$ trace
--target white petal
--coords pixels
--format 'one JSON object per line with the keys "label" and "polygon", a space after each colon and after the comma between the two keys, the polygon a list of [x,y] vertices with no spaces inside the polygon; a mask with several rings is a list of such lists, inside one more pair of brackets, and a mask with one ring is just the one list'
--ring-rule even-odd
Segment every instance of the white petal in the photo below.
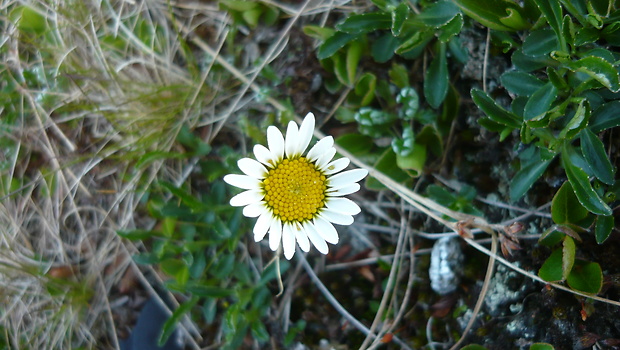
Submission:
{"label": "white petal", "polygon": [[334,141],[332,136],[328,136],[318,141],[309,151],[306,157],[310,160],[313,161],[317,160],[320,156],[324,154],[329,148],[333,147]]}
{"label": "white petal", "polygon": [[297,124],[294,121],[290,121],[288,125],[285,140],[285,153],[287,158],[291,158],[295,155],[297,155],[297,146],[299,139],[299,133]]}
{"label": "white petal", "polygon": [[304,252],[308,252],[310,248],[310,242],[309,242],[307,234],[302,225],[298,223],[296,223],[292,225],[292,230],[294,231],[297,243]]}
{"label": "white petal", "polygon": [[272,251],[276,251],[279,247],[282,235],[282,225],[280,221],[276,217],[276,219],[272,221],[271,226],[269,230],[269,246]]}
{"label": "white petal", "polygon": [[350,225],[352,224],[354,220],[352,216],[350,215],[344,214],[330,210],[331,209],[323,209],[325,210],[321,211],[320,216],[329,221],[336,224],[343,225]]}
{"label": "white petal", "polygon": [[335,160],[328,164],[323,170],[326,175],[331,175],[339,172],[346,168],[350,163],[350,160],[347,158],[341,158],[336,160]]}
{"label": "white petal", "polygon": [[272,223],[274,219],[273,215],[267,211],[260,215],[257,220],[253,230],[255,242],[259,242],[264,238]]}
{"label": "white petal", "polygon": [[230,206],[244,206],[258,202],[262,200],[264,196],[261,192],[254,190],[250,190],[239,193],[230,199]]}
{"label": "white petal", "polygon": [[274,158],[274,161],[277,162],[284,158],[284,138],[281,132],[274,126],[269,126],[267,130],[267,137],[269,149]]}
{"label": "white petal", "polygon": [[314,226],[318,234],[327,242],[333,244],[337,244],[339,240],[338,234],[336,230],[332,224],[320,216],[314,219]]}
{"label": "white petal", "polygon": [[363,179],[368,173],[368,171],[364,169],[354,169],[337,174],[329,178],[327,182],[328,187],[337,188],[341,188],[357,182]]}
{"label": "white petal", "polygon": [[244,175],[230,174],[225,176],[224,176],[223,180],[227,183],[233,186],[244,189],[251,189],[258,190],[259,188],[260,180],[256,178],[250,176]]}
{"label": "white petal", "polygon": [[313,223],[308,222],[303,226],[309,239],[315,247],[319,252],[326,255],[329,252],[327,244],[323,238],[319,235]]}
{"label": "white petal", "polygon": [[291,259],[295,252],[295,233],[293,232],[293,228],[290,223],[285,223],[283,227],[282,234],[282,243],[283,247],[284,255],[287,260]]}
{"label": "white petal", "polygon": [[299,129],[299,135],[298,146],[296,152],[300,154],[303,154],[308,146],[312,138],[315,125],[315,118],[312,113],[308,113],[304,119]]}
{"label": "white petal", "polygon": [[275,161],[274,157],[269,149],[262,145],[258,144],[254,146],[253,151],[255,156],[258,161],[262,163],[268,167],[272,167],[275,165]]}
{"label": "white petal", "polygon": [[328,197],[342,196],[357,192],[360,188],[361,188],[359,184],[355,183],[354,183],[347,186],[344,186],[340,188],[331,188],[327,190]]}
{"label": "white petal", "polygon": [[253,159],[249,158],[242,158],[237,162],[239,169],[247,175],[254,178],[261,179],[266,177],[267,170],[261,163]]}
{"label": "white petal", "polygon": [[243,208],[243,215],[246,217],[257,217],[261,215],[265,212],[267,212],[267,207],[266,209],[265,204],[262,200],[258,202],[254,203],[248,205]]}
{"label": "white petal", "polygon": [[346,198],[339,198],[337,197],[333,198],[327,197],[326,205],[330,210],[344,214],[351,215],[355,215],[361,212],[360,207],[354,202]]}
{"label": "white petal", "polygon": [[320,169],[323,170],[332,159],[336,153],[336,149],[332,147],[326,150],[323,155],[322,154],[316,162],[316,166]]}

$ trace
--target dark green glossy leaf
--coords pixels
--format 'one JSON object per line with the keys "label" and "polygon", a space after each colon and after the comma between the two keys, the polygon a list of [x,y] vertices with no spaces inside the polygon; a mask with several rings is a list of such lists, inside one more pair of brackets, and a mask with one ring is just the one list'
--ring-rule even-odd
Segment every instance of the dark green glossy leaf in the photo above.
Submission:
{"label": "dark green glossy leaf", "polygon": [[568,285],[573,289],[583,292],[593,294],[599,293],[602,287],[603,281],[603,276],[601,268],[598,263],[585,261],[577,259],[571,272],[568,276],[567,281]]}
{"label": "dark green glossy leaf", "polygon": [[413,58],[418,56],[422,53],[429,41],[430,41],[434,38],[435,32],[434,30],[420,30],[415,32],[411,35],[397,48],[396,53],[400,55],[403,55],[409,58]]}
{"label": "dark green glossy leaf", "polygon": [[478,89],[471,89],[471,95],[474,102],[490,119],[497,123],[514,128],[520,128],[522,123],[519,117],[501,107],[483,91]]}
{"label": "dark green glossy leaf", "polygon": [[570,182],[566,181],[554,195],[551,206],[551,212],[552,220],[557,224],[576,224],[580,221],[585,218],[589,211],[582,206],[575,195]]}
{"label": "dark green glossy leaf", "polygon": [[581,148],[584,157],[590,166],[595,176],[602,182],[611,185],[614,183],[614,169],[608,157],[602,142],[594,133],[587,128],[585,128],[580,132]]}
{"label": "dark green glossy leaf", "polygon": [[406,2],[402,2],[397,6],[395,7],[391,14],[392,23],[391,30],[394,37],[399,36],[403,27],[403,25],[408,18],[409,17],[410,9]]}
{"label": "dark green glossy leaf", "polygon": [[549,165],[551,161],[551,160],[541,160],[530,164],[518,171],[512,180],[510,184],[510,197],[513,202],[521,198],[531,187],[534,183],[544,172]]}
{"label": "dark green glossy leaf", "polygon": [[337,29],[343,32],[353,34],[357,34],[371,32],[382,29],[390,29],[392,25],[392,21],[391,14],[383,12],[376,12],[374,13],[369,13],[353,15],[349,16],[343,23],[337,25]]}
{"label": "dark green glossy leaf", "polygon": [[559,43],[555,34],[554,31],[549,28],[544,28],[531,32],[526,38],[523,44],[523,53],[530,56],[542,56],[547,55],[551,52],[559,49]]}
{"label": "dark green glossy leaf", "polygon": [[351,34],[338,31],[340,32],[336,32],[330,37],[319,47],[317,55],[318,59],[322,60],[333,56],[336,52],[342,48],[351,41],[355,40],[358,36],[357,34]]}
{"label": "dark green glossy leaf", "polygon": [[435,27],[439,27],[446,24],[451,20],[459,13],[459,8],[449,1],[439,1],[425,8],[421,13],[416,16],[416,19],[427,25]]}
{"label": "dark green glossy leaf", "polygon": [[575,194],[582,205],[592,213],[600,215],[611,215],[612,212],[610,207],[603,201],[592,187],[587,174],[583,169],[572,162],[569,156],[570,150],[566,149],[570,146],[564,146],[562,153],[562,163]]}
{"label": "dark green glossy leaf", "polygon": [[514,94],[522,96],[530,96],[536,91],[542,87],[545,83],[531,74],[525,72],[519,71],[509,71],[505,73],[500,77],[502,85],[509,91]]}
{"label": "dark green glossy leaf", "polygon": [[602,244],[610,235],[614,227],[615,221],[614,216],[598,216],[596,220],[595,231],[595,237],[598,244]]}
{"label": "dark green glossy leaf", "polygon": [[463,26],[464,22],[462,14],[459,13],[447,23],[440,27],[440,32],[438,36],[438,39],[443,42],[447,42],[451,40],[455,36],[459,34]]}
{"label": "dark green glossy leaf", "polygon": [[604,104],[599,107],[594,111],[590,120],[589,127],[594,133],[598,133],[606,129],[614,127],[620,126],[620,113],[617,112],[620,111],[620,101],[615,100]]}
{"label": "dark green glossy leaf", "polygon": [[577,72],[581,72],[586,74],[613,92],[617,92],[620,91],[620,80],[618,71],[613,65],[603,58],[594,56],[589,56],[576,61],[567,63],[567,67],[572,70]]}
{"label": "dark green glossy leaf", "polygon": [[559,139],[565,139],[572,140],[579,132],[585,128],[587,124],[590,117],[590,111],[589,104],[585,98],[584,98],[579,101],[575,112],[563,129],[561,131],[559,135]]}
{"label": "dark green glossy leaf", "polygon": [[561,47],[564,49],[564,39],[562,35],[562,10],[560,2],[557,0],[533,0],[539,8],[541,12],[547,20],[548,23],[553,30],[556,34],[558,38]]}
{"label": "dark green glossy leaf", "polygon": [[375,61],[379,63],[384,63],[391,59],[394,55],[397,48],[400,44],[399,40],[389,33],[386,33],[380,37],[375,40],[372,44],[371,53]]}
{"label": "dark green glossy leaf", "polygon": [[524,112],[524,119],[527,120],[538,119],[546,114],[557,97],[557,90],[552,83],[548,82],[531,95],[525,107]]}
{"label": "dark green glossy leaf", "polygon": [[557,282],[563,280],[562,262],[562,249],[556,249],[546,260],[543,264],[538,273],[539,277],[546,281],[551,282]]}
{"label": "dark green glossy leaf", "polygon": [[519,69],[526,72],[530,72],[538,70],[553,65],[557,65],[557,62],[548,57],[550,55],[531,56],[524,54],[522,50],[518,49],[513,53],[512,58],[512,63]]}
{"label": "dark green glossy leaf", "polygon": [[444,100],[448,90],[449,82],[446,54],[446,43],[439,43],[439,51],[431,63],[426,73],[424,83],[424,94],[427,101],[433,108],[438,108]]}

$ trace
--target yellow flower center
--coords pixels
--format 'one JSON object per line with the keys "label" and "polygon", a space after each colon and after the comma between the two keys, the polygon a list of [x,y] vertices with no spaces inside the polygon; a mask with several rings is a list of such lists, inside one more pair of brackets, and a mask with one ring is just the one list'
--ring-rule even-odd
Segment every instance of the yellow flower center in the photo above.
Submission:
{"label": "yellow flower center", "polygon": [[324,203],[326,187],[326,176],[312,163],[305,157],[300,157],[293,159],[285,159],[275,166],[275,168],[269,170],[268,174],[262,183],[265,194],[264,200],[275,216],[284,222],[303,222],[311,219],[315,217],[319,209],[323,207]]}

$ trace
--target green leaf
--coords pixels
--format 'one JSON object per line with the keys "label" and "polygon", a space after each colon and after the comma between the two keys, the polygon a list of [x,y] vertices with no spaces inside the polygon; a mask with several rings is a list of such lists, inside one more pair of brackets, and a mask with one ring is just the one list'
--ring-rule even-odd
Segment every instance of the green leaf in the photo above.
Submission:
{"label": "green leaf", "polygon": [[159,264],[163,272],[175,278],[175,279],[179,285],[184,285],[187,283],[189,276],[189,269],[187,265],[182,260],[176,259],[166,259]]}
{"label": "green leaf", "polygon": [[588,212],[580,203],[575,195],[570,182],[566,181],[554,195],[551,206],[551,214],[553,222],[557,224],[576,224],[585,218]]}
{"label": "green leaf", "polygon": [[467,15],[490,29],[501,31],[513,31],[525,29],[521,24],[517,29],[508,25],[513,23],[510,21],[506,21],[506,25],[501,19],[512,16],[508,11],[508,8],[519,12],[520,8],[512,2],[503,0],[491,1],[469,0],[452,0]]}
{"label": "green leaf", "polygon": [[541,12],[547,20],[548,23],[553,30],[556,34],[562,50],[566,51],[564,38],[562,35],[562,10],[560,2],[557,0],[533,0],[539,8]]}
{"label": "green leaf", "polygon": [[373,145],[373,141],[371,137],[357,133],[350,134],[345,134],[340,136],[336,138],[335,143],[349,152],[357,156],[360,156],[368,153],[371,149]]}
{"label": "green leaf", "polygon": [[603,201],[592,187],[587,174],[583,169],[574,164],[569,157],[570,150],[566,149],[570,146],[565,145],[562,154],[562,164],[566,172],[567,177],[571,184],[580,203],[592,213],[600,215],[611,215],[612,212],[610,207]]}
{"label": "green leaf", "polygon": [[356,79],[357,68],[362,55],[363,48],[363,44],[359,41],[353,41],[349,46],[347,51],[346,60],[346,66],[348,82],[353,83]]}
{"label": "green leaf", "polygon": [[510,183],[510,197],[513,202],[521,198],[544,172],[553,159],[548,160],[542,160],[535,162],[529,164],[518,171]]}
{"label": "green leaf", "polygon": [[613,92],[620,92],[620,79],[618,71],[613,65],[603,58],[594,56],[589,56],[573,62],[569,62],[565,65],[570,69],[576,72],[581,72],[586,74]]}
{"label": "green leaf", "polygon": [[595,176],[602,182],[611,185],[615,182],[615,178],[614,169],[608,157],[602,142],[594,133],[587,128],[585,128],[580,132],[581,148],[584,157],[590,166]]}
{"label": "green leaf", "polygon": [[567,281],[568,285],[573,289],[583,292],[593,294],[599,293],[602,287],[603,281],[603,276],[601,268],[598,263],[580,260],[576,260],[571,272],[568,276]]}
{"label": "green leaf", "polygon": [[391,59],[394,55],[396,49],[400,44],[399,40],[390,33],[385,33],[385,34],[376,39],[372,44],[371,49],[371,53],[374,60],[379,63],[384,63]]}
{"label": "green leaf", "polygon": [[590,117],[590,111],[589,104],[585,98],[584,98],[579,101],[576,111],[570,120],[566,125],[561,131],[558,138],[563,139],[572,140],[581,130],[585,128]]}
{"label": "green leaf", "polygon": [[176,328],[176,326],[184,315],[190,311],[197,303],[199,300],[199,298],[194,296],[189,300],[183,303],[173,312],[171,316],[167,319],[162,328],[162,332],[158,339],[158,346],[161,347],[167,342],[168,338],[172,335]]}
{"label": "green leaf", "polygon": [[162,237],[163,235],[160,231],[140,230],[132,230],[128,231],[120,230],[116,233],[121,237],[133,241],[144,240],[155,237]]}
{"label": "green leaf", "polygon": [[459,8],[449,1],[439,1],[425,8],[421,13],[416,16],[416,19],[427,25],[434,27],[439,27],[446,24],[451,20],[459,13]]}
{"label": "green leaf", "polygon": [[500,106],[485,92],[479,89],[471,89],[471,95],[474,102],[490,119],[500,124],[514,128],[520,128],[522,123],[519,117],[513,113],[506,110]]}
{"label": "green leaf", "polygon": [[332,56],[339,50],[353,40],[357,39],[358,35],[337,31],[323,43],[318,49],[317,58],[321,60],[328,58]]}
{"label": "green leaf", "polygon": [[527,120],[539,119],[546,114],[557,97],[557,90],[552,83],[548,82],[533,93],[530,97],[528,101],[525,106],[524,113],[524,119]]}
{"label": "green leaf", "polygon": [[438,108],[444,100],[448,90],[449,82],[446,55],[446,44],[439,42],[439,51],[431,63],[425,76],[424,85],[424,94],[427,101],[433,108]]}
{"label": "green leaf", "polygon": [[562,255],[562,249],[556,249],[546,260],[543,264],[538,273],[539,277],[548,282],[555,282],[562,281],[563,279],[562,262],[563,264]]}
{"label": "green leaf", "polygon": [[366,106],[372,102],[375,96],[375,92],[377,80],[376,76],[373,74],[368,72],[363,74],[355,85],[354,91],[356,95],[360,97],[358,102],[359,106]]}
{"label": "green leaf", "polygon": [[391,27],[391,31],[394,37],[399,36],[405,22],[409,18],[410,8],[406,2],[401,2],[398,6],[397,5],[391,13],[392,24]]}
{"label": "green leaf", "polygon": [[233,294],[233,290],[219,287],[215,286],[211,286],[200,282],[193,283],[189,282],[185,287],[185,291],[199,297],[204,298],[217,298],[226,297]]}
{"label": "green leaf", "polygon": [[409,154],[405,155],[400,154],[396,154],[396,162],[399,168],[406,170],[412,176],[419,176],[423,171],[427,156],[426,145],[415,143],[412,150]]}
{"label": "green leaf", "polygon": [[[402,183],[411,178],[408,174],[399,167],[396,162],[396,155],[391,147],[387,147],[380,157],[374,165],[374,168],[386,175],[387,175],[397,182]],[[378,180],[374,178],[369,176],[366,181],[366,187],[373,190],[380,190],[385,189],[385,186],[381,184]]]}
{"label": "green leaf", "polygon": [[393,63],[392,66],[388,72],[390,78],[390,82],[398,87],[398,88],[403,89],[409,86],[409,78],[407,68],[401,64]]}
{"label": "green leaf", "polygon": [[540,56],[547,55],[552,52],[559,49],[559,43],[555,34],[550,28],[544,28],[537,30],[533,31],[528,35],[524,41],[523,46],[523,53],[530,56]]}
{"label": "green leaf", "polygon": [[531,74],[525,72],[519,71],[509,71],[501,75],[500,79],[503,86],[510,92],[517,95],[524,96],[530,96],[536,91],[542,87],[545,83]]}
{"label": "green leaf", "polygon": [[565,236],[563,241],[562,256],[562,280],[566,280],[573,267],[575,260],[575,255],[576,249],[574,241],[571,237]]}
{"label": "green leaf", "polygon": [[437,38],[442,42],[448,42],[454,37],[459,34],[464,24],[463,15],[458,13],[454,18],[444,25],[440,27],[440,32]]}
{"label": "green leaf", "polygon": [[555,350],[553,346],[547,343],[534,343],[530,346],[529,350]]}
{"label": "green leaf", "polygon": [[12,22],[16,24],[18,29],[23,32],[37,35],[41,35],[47,30],[46,26],[47,22],[44,16],[34,9],[30,7],[26,6],[17,6],[11,10],[9,14],[9,18]]}
{"label": "green leaf", "polygon": [[399,111],[399,117],[404,120],[412,120],[416,115],[418,111],[419,107],[419,97],[415,89],[411,87],[403,87],[396,98],[397,103],[402,104],[402,108]]}
{"label": "green leaf", "polygon": [[615,101],[611,101],[600,106],[593,112],[589,123],[589,127],[594,133],[598,133],[606,129],[614,127],[620,126],[620,113],[617,112],[620,110],[620,101],[616,100]]}
{"label": "green leaf", "polygon": [[391,143],[392,148],[397,155],[403,157],[409,155],[413,152],[414,148],[415,138],[413,131],[410,125],[405,125],[402,134],[402,138],[394,138]]}
{"label": "green leaf", "polygon": [[598,244],[602,244],[610,235],[614,227],[614,221],[615,221],[613,216],[597,216],[595,230],[595,237]]}
{"label": "green leaf", "polygon": [[315,39],[318,39],[322,41],[325,41],[335,33],[335,30],[328,28],[318,26],[314,25],[308,25],[303,27],[303,33]]}
{"label": "green leaf", "polygon": [[369,13],[353,15],[349,16],[344,22],[336,26],[340,31],[352,34],[356,34],[372,32],[383,29],[390,29],[392,25],[391,13],[379,12]]}

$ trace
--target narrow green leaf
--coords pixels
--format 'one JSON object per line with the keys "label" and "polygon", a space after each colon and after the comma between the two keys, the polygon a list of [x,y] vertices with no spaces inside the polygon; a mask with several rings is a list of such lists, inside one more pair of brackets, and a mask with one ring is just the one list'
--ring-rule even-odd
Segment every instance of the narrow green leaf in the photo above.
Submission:
{"label": "narrow green leaf", "polygon": [[620,111],[620,101],[616,100],[604,104],[598,107],[592,114],[590,120],[589,127],[594,133],[598,133],[606,129],[614,127],[620,126],[620,113],[617,112]]}
{"label": "narrow green leaf", "polygon": [[510,92],[517,95],[522,96],[530,96],[536,91],[542,87],[545,83],[541,80],[537,78],[533,75],[525,72],[519,71],[509,71],[501,75],[500,79],[503,86]]}
{"label": "narrow green leaf", "polygon": [[529,350],[555,350],[555,349],[551,344],[545,343],[534,343],[530,346]]}
{"label": "narrow green leaf", "polygon": [[376,76],[374,74],[367,72],[362,75],[359,79],[355,86],[354,91],[356,95],[360,97],[359,102],[358,102],[361,107],[366,106],[372,102],[374,98],[377,80]]}
{"label": "narrow green leaf", "polygon": [[585,128],[590,117],[590,110],[588,100],[584,98],[580,100],[574,113],[570,120],[561,131],[558,138],[563,139],[572,140],[581,130]]}
{"label": "narrow green leaf", "polygon": [[565,145],[562,154],[562,165],[580,203],[592,213],[600,215],[611,215],[612,212],[610,207],[602,200],[594,190],[591,185],[587,174],[584,170],[576,165],[570,160],[568,146]]}
{"label": "narrow green leaf", "polygon": [[538,273],[539,277],[548,282],[557,282],[563,280],[563,276],[562,263],[563,263],[562,256],[562,249],[556,249],[546,260],[543,264]]}
{"label": "narrow green leaf", "polygon": [[534,183],[544,172],[551,162],[552,158],[548,160],[541,160],[537,162],[534,162],[519,170],[516,174],[512,180],[510,184],[510,197],[513,202],[521,198],[529,189]]}
{"label": "narrow green leaf", "polygon": [[446,55],[446,44],[439,42],[439,51],[431,63],[425,77],[424,84],[424,94],[429,104],[434,108],[438,108],[444,100],[448,90],[449,82]]}
{"label": "narrow green leaf", "polygon": [[362,55],[363,45],[360,41],[353,41],[349,46],[347,51],[346,62],[346,66],[348,82],[353,83],[356,79],[357,68]]}
{"label": "narrow green leaf", "polygon": [[168,338],[172,335],[176,328],[176,326],[184,315],[190,311],[197,303],[199,298],[195,296],[189,300],[181,304],[172,314],[164,324],[162,328],[162,332],[158,340],[158,346],[163,346],[167,342]]}
{"label": "narrow green leaf", "polygon": [[573,289],[587,293],[594,294],[598,294],[602,288],[603,280],[603,276],[601,268],[598,263],[580,260],[576,260],[573,269],[568,276],[567,281],[568,285]]}
{"label": "narrow green leaf", "polygon": [[524,120],[530,120],[537,119],[545,115],[557,97],[557,90],[552,83],[548,82],[531,95],[525,107],[524,112]]}
{"label": "narrow green leaf", "polygon": [[458,13],[454,18],[444,25],[440,27],[440,32],[437,38],[442,42],[448,42],[454,37],[459,34],[463,26],[464,22],[462,14]]}
{"label": "narrow green leaf", "polygon": [[557,0],[533,0],[539,8],[541,12],[546,18],[548,23],[557,35],[560,45],[565,52],[565,43],[564,39],[562,35],[562,10],[560,2]]}
{"label": "narrow green leaf", "polygon": [[610,235],[614,227],[615,220],[613,216],[598,216],[596,220],[595,233],[596,240],[598,244],[602,244]]}
{"label": "narrow green leaf", "polygon": [[344,22],[336,26],[340,31],[352,34],[358,34],[372,32],[378,30],[391,28],[392,22],[391,14],[384,12],[376,12],[374,13],[368,13],[353,15],[349,16]]}
{"label": "narrow green leaf", "polygon": [[351,34],[338,31],[340,32],[336,32],[330,37],[319,47],[317,55],[318,59],[322,60],[328,58],[332,56],[339,50],[345,46],[345,45],[354,40],[359,36],[355,34]]}
{"label": "narrow green leaf", "polygon": [[318,26],[314,25],[308,25],[303,27],[303,33],[313,38],[323,41],[327,40],[330,37],[335,33],[335,30],[328,28]]}
{"label": "narrow green leaf", "polygon": [[522,123],[519,117],[500,106],[485,92],[479,89],[471,89],[471,95],[474,102],[490,119],[500,124],[514,128],[520,128]]}
{"label": "narrow green leaf", "polygon": [[589,56],[576,61],[567,63],[567,67],[572,70],[577,72],[581,72],[586,74],[613,92],[620,92],[620,77],[617,69],[613,65],[603,58],[595,56]]}
{"label": "narrow green leaf", "polygon": [[615,178],[614,169],[608,157],[602,142],[594,133],[587,128],[585,128],[580,132],[581,148],[583,155],[597,178],[604,183],[611,185],[615,182]]}
{"label": "narrow green leaf", "polygon": [[576,224],[585,218],[588,212],[579,202],[575,195],[570,182],[566,181],[554,195],[551,206],[551,214],[553,222],[557,224]]}
{"label": "narrow green leaf", "polygon": [[573,267],[575,260],[575,255],[576,249],[574,241],[571,237],[565,236],[563,241],[562,256],[562,280],[566,280]]}

